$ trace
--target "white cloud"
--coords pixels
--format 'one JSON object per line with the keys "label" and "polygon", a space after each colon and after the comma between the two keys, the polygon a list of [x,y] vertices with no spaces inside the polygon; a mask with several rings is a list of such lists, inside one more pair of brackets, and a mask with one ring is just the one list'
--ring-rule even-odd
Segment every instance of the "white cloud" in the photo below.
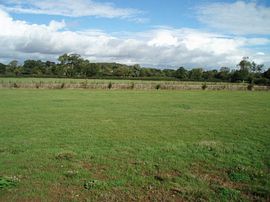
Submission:
{"label": "white cloud", "polygon": [[63,20],[60,22],[52,20],[49,24],[49,30],[50,28],[53,32],[54,31],[60,30],[66,27],[66,24],[64,20]]}
{"label": "white cloud", "polygon": [[254,51],[246,46],[257,45],[265,45],[270,43],[268,39],[260,38],[229,37],[225,35],[216,34],[190,29],[158,28],[139,33],[120,34],[122,35],[104,33],[100,30],[68,31],[65,27],[65,22],[52,21],[47,25],[30,24],[26,22],[12,19],[8,14],[0,9],[0,27],[6,28],[0,31],[0,57],[2,61],[14,59],[24,60],[29,58],[40,59],[55,59],[61,54],[66,53],[77,53],[93,61],[117,62],[129,64],[133,64],[138,63],[144,65],[159,66],[178,66],[183,65],[189,67],[206,67],[235,66],[243,56],[255,56],[259,62],[269,63],[270,58],[266,52],[265,55],[257,54],[258,48]]}
{"label": "white cloud", "polygon": [[198,12],[198,17],[200,21],[210,26],[210,27],[219,29],[227,33],[242,34],[270,34],[270,7],[259,5],[254,2],[247,3],[243,1],[238,1],[234,3],[214,3],[199,7]]}
{"label": "white cloud", "polygon": [[9,6],[1,6],[5,9],[10,12],[22,13],[39,14],[56,15],[74,17],[91,16],[111,18],[130,18],[135,21],[143,21],[144,18],[136,18],[135,16],[142,12],[136,9],[126,8],[119,8],[109,3],[99,3],[92,0],[44,0],[40,1],[34,0],[7,0]]}
{"label": "white cloud", "polygon": [[258,52],[255,54],[263,56],[266,54],[263,52]]}
{"label": "white cloud", "polygon": [[153,46],[177,46],[177,42],[178,42],[177,38],[172,35],[169,31],[165,30],[162,30],[158,32],[154,35],[156,35],[152,40],[148,42],[148,45]]}

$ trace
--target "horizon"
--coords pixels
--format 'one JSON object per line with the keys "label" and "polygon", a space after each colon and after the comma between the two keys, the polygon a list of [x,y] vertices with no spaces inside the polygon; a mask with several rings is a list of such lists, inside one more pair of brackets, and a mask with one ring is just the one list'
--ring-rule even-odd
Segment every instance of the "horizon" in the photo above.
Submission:
{"label": "horizon", "polygon": [[252,60],[259,64],[264,64],[267,69],[270,64],[270,2],[265,0],[257,1],[208,1],[204,0],[196,1],[185,0],[180,2],[173,0],[169,2],[150,0],[146,2],[117,0],[81,0],[74,2],[70,0],[45,0],[41,2],[30,0],[23,1],[19,0],[0,0],[0,26],[5,28],[0,34],[0,62],[5,63],[14,60],[23,61],[29,59],[56,61],[59,55],[66,53],[76,53],[94,63],[118,63],[130,65],[139,64],[143,67],[152,67],[161,69],[168,68],[174,69],[182,66],[188,69],[201,67],[207,70],[218,69],[223,66],[234,68],[245,55]]}

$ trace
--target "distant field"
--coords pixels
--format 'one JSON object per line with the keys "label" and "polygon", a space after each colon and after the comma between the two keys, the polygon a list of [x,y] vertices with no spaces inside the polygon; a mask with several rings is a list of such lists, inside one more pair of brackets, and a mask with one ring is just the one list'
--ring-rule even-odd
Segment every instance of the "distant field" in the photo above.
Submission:
{"label": "distant field", "polygon": [[[239,90],[243,91],[248,90],[248,83],[236,83],[214,82],[203,82],[169,81],[157,81],[135,80],[120,80],[98,79],[81,79],[47,78],[0,78],[0,88],[30,88],[53,89],[63,89],[67,88],[72,89],[80,88],[85,89],[129,89],[148,90],[152,89],[171,90],[200,90],[204,89],[209,90]],[[270,86],[252,86],[252,90],[270,90]]]}
{"label": "distant field", "polygon": [[143,91],[129,90],[123,91],[47,90],[23,89],[1,89],[0,94],[0,201],[196,201],[253,201],[269,201],[270,193],[270,101],[270,94],[266,92],[194,91]]}

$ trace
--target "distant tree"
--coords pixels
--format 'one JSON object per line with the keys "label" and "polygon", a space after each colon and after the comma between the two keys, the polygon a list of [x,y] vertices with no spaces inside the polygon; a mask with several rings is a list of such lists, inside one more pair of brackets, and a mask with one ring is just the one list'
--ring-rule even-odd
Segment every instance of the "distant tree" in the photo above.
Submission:
{"label": "distant tree", "polygon": [[248,80],[249,73],[247,69],[241,69],[243,70],[238,70],[234,71],[231,77],[231,80],[234,82],[241,82],[239,81],[243,82]]}
{"label": "distant tree", "polygon": [[218,73],[217,71],[216,78],[223,81],[229,81],[230,79],[230,68],[226,67],[221,67],[219,71]]}
{"label": "distant tree", "polygon": [[130,75],[133,77],[139,77],[140,75],[140,70],[141,68],[139,64],[134,64],[136,65],[131,66],[130,72],[131,71]]}
{"label": "distant tree", "polygon": [[204,71],[202,76],[205,81],[212,81],[216,79],[218,72],[217,70],[207,70],[209,71]]}
{"label": "distant tree", "polygon": [[252,64],[249,60],[249,57],[243,57],[242,59],[237,66],[240,68],[240,71],[249,71],[247,72],[251,71]]}
{"label": "distant tree", "polygon": [[6,71],[16,75],[16,76],[20,74],[21,74],[22,70],[22,69],[19,64],[17,60],[13,60],[7,65],[6,70]]}
{"label": "distant tree", "polygon": [[153,76],[150,68],[141,68],[140,71],[140,77],[148,77]]}
{"label": "distant tree", "polygon": [[100,75],[103,76],[112,76],[113,71],[111,67],[110,69],[110,67],[103,64],[102,65],[98,65],[100,69]]}
{"label": "distant tree", "polygon": [[42,75],[46,73],[46,67],[45,63],[40,60],[26,60],[25,62],[24,60],[23,70],[23,74],[25,74],[32,75],[30,74],[37,75]]}
{"label": "distant tree", "polygon": [[83,75],[85,75],[86,77],[90,77],[97,76],[99,74],[99,70],[98,66],[94,63],[90,63],[89,61],[85,61],[85,63],[84,61],[82,65],[83,69],[82,67]]}
{"label": "distant tree", "polygon": [[249,61],[249,57],[243,57],[242,59],[237,66],[238,68],[239,66],[239,70],[237,70],[233,73],[232,77],[232,81],[237,82],[241,81],[243,82],[248,80],[250,75],[249,75],[251,71],[252,67],[252,62]]}
{"label": "distant tree", "polygon": [[268,79],[270,79],[270,68],[267,69],[269,70],[266,70],[263,74],[264,77]]}
{"label": "distant tree", "polygon": [[12,60],[7,66],[7,67],[10,72],[14,72],[14,70],[17,66],[18,68],[18,61],[16,60]]}
{"label": "distant tree", "polygon": [[257,64],[253,61],[251,64],[251,71],[255,73],[259,73],[263,70],[264,64]]}
{"label": "distant tree", "polygon": [[261,72],[263,69],[264,65],[262,64],[257,64],[253,61],[249,61],[251,60],[247,57],[243,57],[243,58],[238,65],[240,68],[238,72],[235,72],[234,79],[245,81],[252,83],[254,82],[254,80],[261,78]]}
{"label": "distant tree", "polygon": [[46,70],[46,74],[49,75],[57,75],[57,66],[55,62],[47,61],[45,63]]}
{"label": "distant tree", "polygon": [[188,72],[184,67],[180,67],[175,71],[174,76],[179,79],[186,80],[188,77]]}
{"label": "distant tree", "polygon": [[1,63],[0,64],[0,74],[4,75],[6,72],[6,65],[5,65]]}
{"label": "distant tree", "polygon": [[80,74],[81,67],[83,60],[79,54],[68,54],[66,53],[60,56],[59,56],[58,60],[60,63],[60,64],[62,67],[63,74],[69,77],[73,77]]}
{"label": "distant tree", "polygon": [[129,70],[128,68],[123,66],[120,66],[113,69],[113,75],[116,76],[123,77],[127,77],[128,76],[130,71]]}
{"label": "distant tree", "polygon": [[175,70],[171,69],[163,69],[162,71],[164,75],[164,76],[169,77],[175,77]]}
{"label": "distant tree", "polygon": [[191,69],[193,70],[189,71],[189,78],[194,81],[200,81],[202,80],[203,70],[202,68],[194,68],[196,69]]}

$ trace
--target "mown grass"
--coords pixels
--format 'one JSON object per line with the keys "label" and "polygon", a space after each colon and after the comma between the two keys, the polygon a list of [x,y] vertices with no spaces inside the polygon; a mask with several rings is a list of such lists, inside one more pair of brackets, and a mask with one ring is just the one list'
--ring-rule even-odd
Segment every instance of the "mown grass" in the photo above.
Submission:
{"label": "mown grass", "polygon": [[124,91],[72,90],[2,89],[0,93],[0,181],[2,185],[0,191],[0,201],[182,201],[250,201],[254,200],[267,201],[270,195],[270,177],[269,173],[270,163],[270,94],[266,92],[192,91],[144,91],[128,90]]}

